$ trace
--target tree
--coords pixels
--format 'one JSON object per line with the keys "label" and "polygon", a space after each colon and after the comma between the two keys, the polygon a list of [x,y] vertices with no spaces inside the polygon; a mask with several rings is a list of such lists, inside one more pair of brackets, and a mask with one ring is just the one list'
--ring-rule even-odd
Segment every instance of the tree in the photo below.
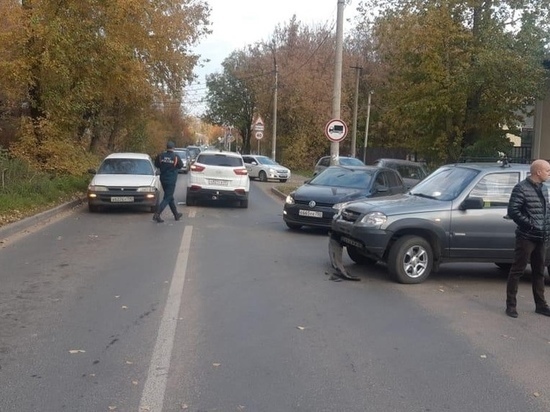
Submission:
{"label": "tree", "polygon": [[252,125],[257,108],[254,90],[250,87],[249,82],[254,76],[248,70],[249,57],[245,50],[233,52],[222,64],[223,72],[207,76],[206,83],[208,90],[206,97],[207,109],[203,120],[219,126],[231,126],[238,130],[242,139],[242,153],[250,153],[250,141]]}
{"label": "tree", "polygon": [[548,0],[510,2],[454,1],[415,0],[402,2],[390,1],[376,3],[383,8],[381,14],[373,19],[365,12],[374,6],[374,2],[362,2],[364,27],[369,27],[377,45],[375,58],[386,74],[377,85],[379,123],[373,127],[373,132],[382,134],[391,142],[404,144],[412,150],[418,150],[444,161],[457,158],[464,149],[482,139],[505,142],[503,125],[513,127],[525,114],[525,108],[543,93],[545,74],[542,62],[549,35]]}
{"label": "tree", "polygon": [[0,63],[0,72],[6,75],[0,81],[3,90],[16,102],[26,101],[29,108],[26,125],[20,132],[32,134],[20,139],[15,148],[17,154],[36,159],[39,163],[48,163],[49,156],[43,150],[45,140],[65,141],[68,147],[85,146],[86,136],[90,136],[88,149],[97,150],[102,145],[110,150],[117,148],[117,139],[126,135],[128,130],[161,102],[168,100],[181,101],[183,87],[191,78],[198,57],[188,51],[207,31],[209,8],[200,0],[137,0],[91,1],[65,0],[60,3],[43,0],[4,0],[0,6],[0,13],[9,24],[0,28],[1,38],[11,40],[0,44],[0,56],[9,58]]}

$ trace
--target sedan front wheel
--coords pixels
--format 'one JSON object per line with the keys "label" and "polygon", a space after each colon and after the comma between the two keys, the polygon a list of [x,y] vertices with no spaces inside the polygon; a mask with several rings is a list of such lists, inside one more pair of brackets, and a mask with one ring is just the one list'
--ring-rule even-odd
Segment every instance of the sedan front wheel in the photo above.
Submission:
{"label": "sedan front wheel", "polygon": [[389,272],[399,283],[408,284],[416,284],[421,283],[430,275],[433,265],[433,253],[431,245],[424,238],[416,236],[403,236],[394,243],[390,250],[387,263]]}

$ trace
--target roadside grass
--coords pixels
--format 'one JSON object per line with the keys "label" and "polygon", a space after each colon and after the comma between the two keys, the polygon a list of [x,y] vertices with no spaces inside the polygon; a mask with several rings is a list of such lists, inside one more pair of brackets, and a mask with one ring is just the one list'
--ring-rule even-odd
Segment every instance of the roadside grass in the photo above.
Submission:
{"label": "roadside grass", "polygon": [[8,224],[51,208],[71,200],[81,198],[85,192],[89,181],[89,176],[52,176],[32,171],[18,164],[11,164],[11,168],[2,168],[2,176],[0,190],[0,226]]}

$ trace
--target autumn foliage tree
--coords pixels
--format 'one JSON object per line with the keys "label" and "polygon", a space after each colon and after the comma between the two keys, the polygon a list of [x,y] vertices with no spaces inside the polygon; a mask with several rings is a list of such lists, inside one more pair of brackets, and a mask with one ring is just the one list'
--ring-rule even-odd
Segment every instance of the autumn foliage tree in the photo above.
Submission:
{"label": "autumn foliage tree", "polygon": [[[55,2],[44,0],[3,0],[0,6],[0,15],[5,23],[0,28],[0,75],[0,87],[3,92],[3,108],[23,108],[21,126],[17,141],[10,145],[12,152],[47,170],[71,170],[75,165],[73,160],[89,151],[114,150],[120,147],[132,148],[136,127],[147,134],[147,122],[152,118],[167,120],[171,116],[154,116],[154,112],[165,111],[167,101],[181,101],[184,86],[192,77],[192,71],[198,59],[189,49],[207,32],[209,8],[200,0],[163,0],[152,2],[145,0],[82,1],[70,0]],[[136,139],[136,146],[143,147],[142,137]]]}
{"label": "autumn foliage tree", "polygon": [[[545,71],[542,64],[546,47],[549,43],[549,4],[547,0],[533,0],[516,2],[500,1],[495,2],[447,0],[443,1],[423,0],[399,1],[361,1],[362,30],[368,29],[377,47],[374,57],[385,75],[378,78],[375,87],[378,122],[373,125],[373,133],[390,144],[401,144],[430,158],[444,161],[457,159],[464,150],[484,140],[492,143],[486,146],[498,148],[509,144],[504,137],[503,126],[514,127],[525,118],[527,110],[544,92]],[[366,10],[383,10],[373,18]]]}

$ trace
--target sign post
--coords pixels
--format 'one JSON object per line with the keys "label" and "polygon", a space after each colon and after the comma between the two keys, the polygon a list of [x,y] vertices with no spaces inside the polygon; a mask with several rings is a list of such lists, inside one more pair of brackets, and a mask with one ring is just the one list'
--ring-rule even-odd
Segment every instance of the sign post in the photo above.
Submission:
{"label": "sign post", "polygon": [[260,155],[260,141],[263,137],[264,125],[263,119],[259,115],[258,117],[254,123],[253,128],[254,133],[255,131],[255,138],[257,139],[258,143],[258,155]]}

